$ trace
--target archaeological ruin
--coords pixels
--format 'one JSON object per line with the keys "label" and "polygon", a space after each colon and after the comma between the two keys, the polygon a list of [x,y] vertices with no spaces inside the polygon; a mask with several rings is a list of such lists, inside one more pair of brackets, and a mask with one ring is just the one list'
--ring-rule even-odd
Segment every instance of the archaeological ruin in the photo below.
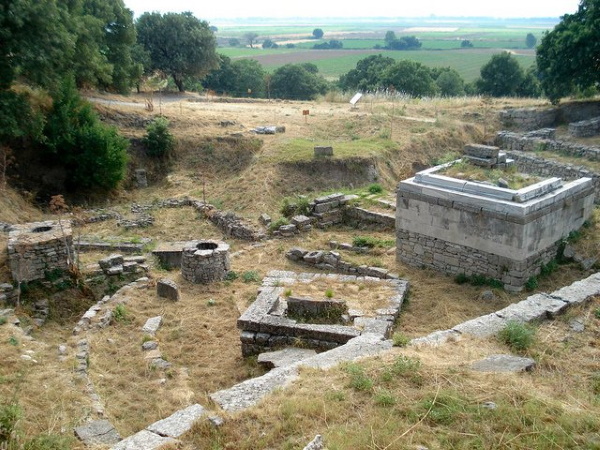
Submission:
{"label": "archaeological ruin", "polygon": [[[573,231],[579,229],[591,216],[594,206],[594,190],[590,177],[567,182],[553,176],[521,189],[510,189],[485,183],[453,178],[439,173],[462,160],[458,160],[419,172],[413,177],[399,183],[397,193],[396,235],[397,239],[397,261],[419,267],[427,267],[450,274],[481,275],[501,281],[507,291],[520,291],[530,277],[540,274],[540,267],[555,258],[561,241]],[[510,166],[512,162],[497,147],[470,145],[465,147],[466,159],[475,164],[489,168]]]}

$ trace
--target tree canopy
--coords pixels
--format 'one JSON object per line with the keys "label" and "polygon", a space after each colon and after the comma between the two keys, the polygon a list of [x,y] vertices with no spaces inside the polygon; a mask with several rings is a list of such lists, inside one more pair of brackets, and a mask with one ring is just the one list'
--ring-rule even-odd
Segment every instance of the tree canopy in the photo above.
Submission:
{"label": "tree canopy", "polygon": [[416,97],[433,96],[437,93],[437,87],[432,77],[431,69],[420,63],[408,60],[401,60],[386,68],[382,75],[382,84],[397,91]]}
{"label": "tree canopy", "polygon": [[536,59],[543,91],[553,103],[557,103],[561,97],[596,86],[600,80],[600,0],[582,0],[576,13],[564,15],[560,23],[550,32],[545,34],[537,48],[537,55]]}
{"label": "tree canopy", "polygon": [[385,57],[380,54],[369,56],[358,61],[355,68],[340,77],[339,83],[340,87],[344,90],[374,91],[385,87],[381,82],[383,71],[396,62],[392,57]]}
{"label": "tree canopy", "polygon": [[297,100],[312,100],[319,94],[324,94],[327,89],[327,83],[321,76],[308,70],[303,65],[297,64],[287,64],[275,70],[271,78],[270,84],[270,88],[274,96],[281,98]]}
{"label": "tree canopy", "polygon": [[509,52],[501,52],[503,53],[493,55],[489,61],[481,68],[480,72],[481,76],[476,83],[478,90],[481,94],[488,95],[494,97],[508,97],[517,95],[519,88],[525,77],[523,70],[516,59]]}
{"label": "tree canopy", "polygon": [[315,28],[312,33],[312,36],[316,39],[320,39],[323,37],[324,33],[322,29],[320,28]]}
{"label": "tree canopy", "polygon": [[216,41],[213,33],[209,28],[208,23],[200,20],[193,16],[191,12],[162,14],[154,12],[152,13],[145,13],[137,20],[138,41],[150,55],[151,70],[157,70],[172,78],[179,91],[184,91],[184,79],[189,78],[202,78],[212,70],[218,67],[219,59],[215,51]]}

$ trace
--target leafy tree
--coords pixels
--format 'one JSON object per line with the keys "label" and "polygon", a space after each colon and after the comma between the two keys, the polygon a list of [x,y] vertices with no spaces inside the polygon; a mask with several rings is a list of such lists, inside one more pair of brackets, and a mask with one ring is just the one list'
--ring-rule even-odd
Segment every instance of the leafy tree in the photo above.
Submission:
{"label": "leafy tree", "polygon": [[465,96],[465,86],[464,81],[460,75],[455,69],[447,68],[441,69],[432,69],[432,75],[439,90],[440,95],[446,97]]}
{"label": "leafy tree", "polygon": [[519,89],[525,78],[524,72],[516,59],[509,52],[501,52],[503,53],[493,55],[491,59],[481,68],[480,72],[481,76],[476,82],[479,93],[495,97],[504,97],[517,96]]}
{"label": "leafy tree", "polygon": [[323,43],[313,45],[314,50],[315,49],[339,49],[343,48],[343,42],[338,40],[331,40],[328,42],[321,42]]}
{"label": "leafy tree", "polygon": [[534,63],[525,73],[523,80],[520,85],[517,92],[519,96],[524,97],[532,97],[537,98],[542,95],[542,90],[537,69]]}
{"label": "leafy tree", "polygon": [[386,87],[382,82],[383,71],[395,63],[394,59],[389,57],[385,57],[380,54],[369,56],[358,61],[356,67],[340,77],[339,84],[340,88],[344,90],[359,90],[364,91],[375,90]]}
{"label": "leafy tree", "polygon": [[67,172],[66,186],[70,191],[85,190],[107,191],[116,187],[124,177],[127,161],[127,153],[128,141],[117,133],[116,128],[106,126],[100,122],[89,103],[81,98],[76,90],[74,76],[69,76],[63,82],[60,87],[53,95],[53,106],[47,117],[47,121],[44,130],[45,137],[42,143],[46,159],[52,165],[60,165],[65,167]]}
{"label": "leafy tree", "polygon": [[231,47],[236,47],[241,45],[240,40],[236,38],[230,38],[228,41],[228,42]]}
{"label": "leafy tree", "polygon": [[248,96],[248,89],[250,89],[253,97],[265,97],[265,77],[266,73],[262,65],[257,61],[253,59],[241,59],[233,62],[232,64],[232,68],[234,75],[235,85],[232,91],[233,95],[238,96]]}
{"label": "leafy tree", "polygon": [[528,33],[525,40],[527,48],[534,48],[537,43],[537,39],[532,33]]}
{"label": "leafy tree", "polygon": [[392,87],[397,91],[402,92],[415,97],[432,96],[437,93],[437,87],[432,77],[431,70],[426,66],[420,63],[407,60],[397,61],[383,72],[381,81],[385,86]]}
{"label": "leafy tree", "polygon": [[212,71],[203,79],[202,84],[205,89],[213,90],[219,93],[232,93],[236,87],[235,78],[235,72],[232,66],[231,58],[225,55],[219,54],[220,63],[218,69]]}
{"label": "leafy tree", "polygon": [[138,41],[148,52],[151,59],[151,70],[158,70],[171,77],[180,92],[184,91],[184,79],[189,77],[202,78],[218,65],[219,59],[215,51],[216,44],[214,35],[210,30],[207,23],[196,18],[190,12],[161,14],[153,11],[153,13],[145,13],[137,20]]}
{"label": "leafy tree", "polygon": [[158,117],[151,122],[146,128],[147,133],[143,140],[146,147],[146,153],[150,156],[161,158],[173,149],[175,142],[173,137],[169,130],[169,121],[163,117]]}
{"label": "leafy tree", "polygon": [[319,94],[324,94],[327,89],[327,84],[325,80],[317,74],[312,73],[307,70],[302,65],[292,64],[287,64],[275,70],[271,78],[271,90],[274,96],[281,98],[299,100],[312,100]]}
{"label": "leafy tree", "polygon": [[463,40],[461,43],[461,48],[471,48],[473,47],[473,43],[469,40]]}
{"label": "leafy tree", "polygon": [[386,48],[393,50],[408,50],[420,48],[423,44],[414,36],[404,36],[395,40],[388,42]]}
{"label": "leafy tree", "polygon": [[396,35],[394,31],[387,31],[385,35],[384,42],[385,40],[386,47],[389,47],[391,43],[395,41],[397,39]]}
{"label": "leafy tree", "polygon": [[278,48],[279,46],[278,44],[273,41],[269,38],[268,38],[264,40],[262,44],[262,48],[268,49],[269,48]]}
{"label": "leafy tree", "polygon": [[253,45],[255,41],[258,37],[258,34],[254,32],[248,32],[244,34],[244,39],[247,41],[251,48],[253,48]]}
{"label": "leafy tree", "polygon": [[600,0],[582,0],[576,13],[564,15],[560,23],[549,33],[545,33],[537,50],[536,60],[540,75],[541,84],[545,94],[554,103],[558,103],[560,98],[573,93],[577,90],[583,91],[590,87],[596,86],[600,80]]}
{"label": "leafy tree", "polygon": [[320,39],[323,37],[324,33],[322,29],[320,28],[315,28],[312,33],[312,36],[316,39]]}

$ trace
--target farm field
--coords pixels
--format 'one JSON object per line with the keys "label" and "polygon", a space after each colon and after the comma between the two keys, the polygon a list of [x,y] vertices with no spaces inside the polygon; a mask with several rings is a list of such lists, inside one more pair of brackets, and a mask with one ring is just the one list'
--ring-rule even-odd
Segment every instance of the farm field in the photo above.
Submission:
{"label": "farm field", "polygon": [[[420,19],[390,19],[374,22],[343,23],[334,21],[329,24],[322,19],[314,24],[298,23],[251,25],[244,23],[236,25],[230,24],[220,27],[216,35],[219,43],[218,52],[233,59],[244,58],[256,59],[270,72],[283,65],[308,62],[316,64],[321,74],[330,80],[335,80],[355,67],[358,61],[370,55],[380,53],[398,60],[408,59],[433,67],[452,67],[468,82],[475,80],[479,75],[480,68],[496,53],[508,51],[515,55],[524,68],[530,67],[535,61],[535,49],[528,49],[524,40],[528,33],[532,33],[539,43],[545,31],[552,29],[556,21],[552,19],[538,20],[492,21],[481,19],[481,23],[472,18],[460,21]],[[416,36],[422,43],[421,49],[414,51],[392,51],[374,48],[385,45],[384,38],[387,31],[393,31],[397,37]],[[341,41],[344,49],[334,50],[313,50],[313,46],[333,39]],[[261,45],[266,38],[278,44],[280,48],[263,49]],[[251,49],[244,36],[250,32],[255,33],[257,37]],[[324,33],[323,39],[313,39],[312,32],[315,27],[321,28]],[[461,42],[468,40],[473,44],[473,48],[461,48]],[[240,45],[230,46],[229,39],[237,39]]]}

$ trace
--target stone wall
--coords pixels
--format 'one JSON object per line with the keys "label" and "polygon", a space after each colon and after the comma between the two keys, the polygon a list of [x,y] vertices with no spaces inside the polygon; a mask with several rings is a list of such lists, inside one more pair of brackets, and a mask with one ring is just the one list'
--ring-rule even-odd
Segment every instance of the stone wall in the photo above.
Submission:
{"label": "stone wall", "polygon": [[540,151],[544,150],[557,152],[565,154],[569,156],[585,158],[591,161],[600,161],[600,148],[596,147],[592,147],[560,140],[541,138],[535,133],[522,134],[506,131],[502,131],[497,133],[495,140],[496,145],[506,150],[527,151]]}
{"label": "stone wall", "polygon": [[591,178],[595,193],[595,203],[600,205],[600,172],[593,172],[585,167],[581,166],[575,166],[568,164],[564,164],[554,161],[545,159],[528,153],[517,151],[506,152],[510,158],[514,159],[516,165],[519,171],[542,176],[553,176],[568,180],[578,179],[583,177],[587,177]]}
{"label": "stone wall", "polygon": [[595,136],[600,134],[600,116],[593,119],[570,123],[568,128],[569,132],[572,136],[579,137],[588,137]]}
{"label": "stone wall", "polygon": [[9,264],[13,280],[20,281],[30,281],[44,279],[48,271],[57,270],[68,270],[73,257],[73,247],[72,230],[69,221],[64,221],[60,224],[53,221],[39,222],[13,225],[9,234],[8,245],[8,254]]}
{"label": "stone wall", "polygon": [[553,127],[561,123],[568,123],[581,121],[594,117],[600,116],[600,102],[574,102],[551,108],[524,108],[503,110],[499,113],[499,117],[504,127],[517,130],[533,130],[548,127]]}
{"label": "stone wall", "polygon": [[365,226],[381,230],[395,230],[395,216],[391,214],[380,213],[357,207],[347,206],[344,210],[344,223],[345,223],[358,228]]}

